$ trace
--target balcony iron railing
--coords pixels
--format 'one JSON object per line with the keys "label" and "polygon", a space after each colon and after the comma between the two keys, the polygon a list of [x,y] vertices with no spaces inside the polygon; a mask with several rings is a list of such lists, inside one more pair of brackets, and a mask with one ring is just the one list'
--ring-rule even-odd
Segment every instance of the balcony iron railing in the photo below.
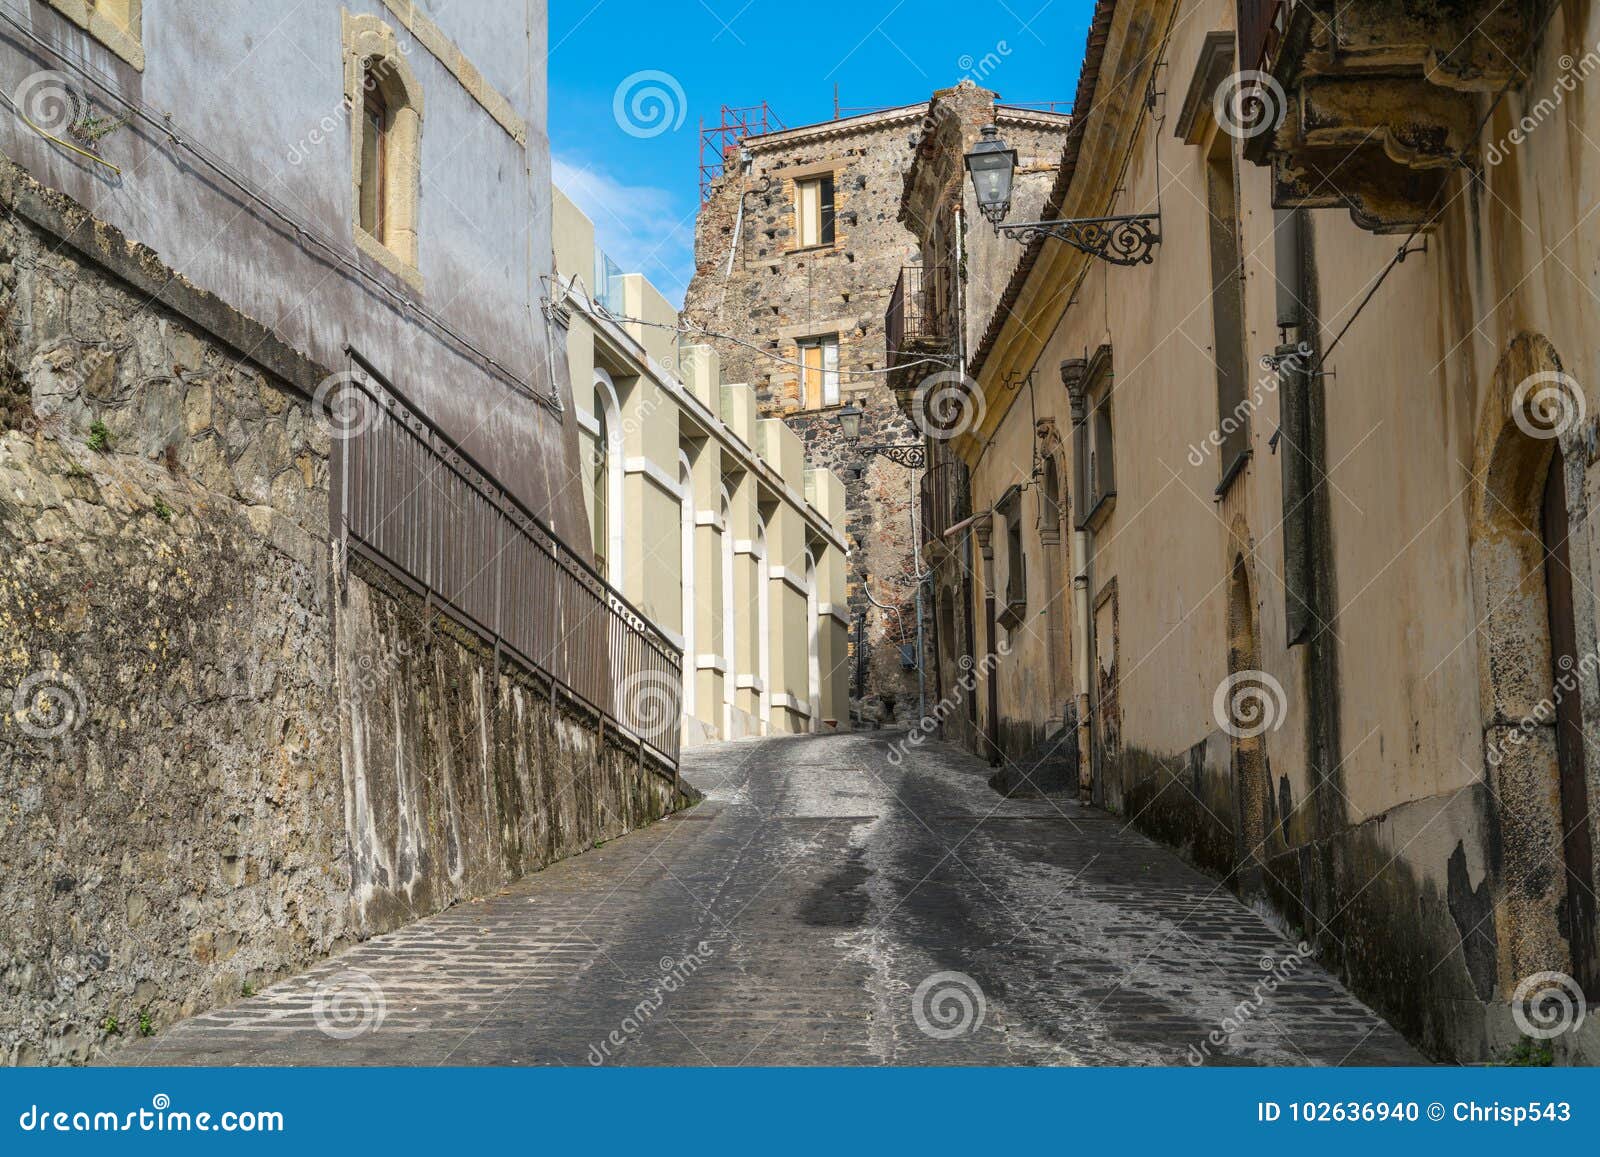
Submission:
{"label": "balcony iron railing", "polygon": [[886,343],[890,367],[914,358],[913,349],[918,345],[936,345],[950,339],[948,297],[951,281],[947,270],[941,266],[904,266],[897,280],[885,317]]}
{"label": "balcony iron railing", "polygon": [[921,522],[922,541],[925,545],[940,540],[946,531],[971,515],[969,470],[960,459],[949,459],[929,465],[920,482]]}
{"label": "balcony iron railing", "polygon": [[545,525],[352,350],[353,371],[341,376],[336,395],[328,399],[336,425],[338,508],[336,522],[342,546],[371,560],[514,661],[548,680],[553,700],[558,691],[666,765],[675,777],[679,752],[682,658],[680,650]]}

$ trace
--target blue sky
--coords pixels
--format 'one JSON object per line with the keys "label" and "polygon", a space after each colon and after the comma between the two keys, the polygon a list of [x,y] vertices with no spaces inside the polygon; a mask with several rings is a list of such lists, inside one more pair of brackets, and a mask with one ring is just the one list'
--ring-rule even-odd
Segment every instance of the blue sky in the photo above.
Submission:
{"label": "blue sky", "polygon": [[767,103],[791,127],[832,118],[835,83],[845,107],[882,107],[916,102],[968,75],[1011,102],[1072,101],[1093,6],[1092,0],[849,0],[844,3],[811,4],[785,0],[556,0],[549,7],[549,125],[556,182],[595,220],[600,245],[626,270],[643,272],[677,305],[693,271],[693,227],[698,198],[698,130],[701,117],[714,124],[722,107]]}

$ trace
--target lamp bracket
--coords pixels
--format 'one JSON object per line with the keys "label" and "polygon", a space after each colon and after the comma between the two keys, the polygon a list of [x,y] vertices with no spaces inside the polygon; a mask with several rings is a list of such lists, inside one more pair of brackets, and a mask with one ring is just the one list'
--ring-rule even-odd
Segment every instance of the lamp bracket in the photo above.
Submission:
{"label": "lamp bracket", "polygon": [[995,232],[1012,237],[1027,246],[1042,237],[1052,237],[1110,264],[1127,267],[1150,263],[1153,259],[1155,247],[1161,242],[1159,213],[997,224]]}
{"label": "lamp bracket", "polygon": [[924,445],[913,444],[869,446],[870,451],[908,469],[923,469],[926,465],[926,453]]}

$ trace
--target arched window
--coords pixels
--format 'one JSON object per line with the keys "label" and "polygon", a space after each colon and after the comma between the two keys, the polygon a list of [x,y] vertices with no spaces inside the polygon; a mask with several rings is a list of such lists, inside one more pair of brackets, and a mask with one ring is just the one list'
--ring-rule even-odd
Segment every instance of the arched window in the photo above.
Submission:
{"label": "arched window", "polygon": [[376,16],[345,15],[345,41],[347,57],[346,98],[350,112],[352,155],[353,230],[359,249],[419,289],[422,281],[418,269],[418,218],[420,187],[421,88],[397,45],[394,32]]}
{"label": "arched window", "polygon": [[621,524],[623,477],[620,407],[610,376],[602,369],[596,368],[591,412],[595,422],[592,466],[589,482],[592,499],[592,539],[597,571],[613,585],[620,588],[622,581],[623,534]]}

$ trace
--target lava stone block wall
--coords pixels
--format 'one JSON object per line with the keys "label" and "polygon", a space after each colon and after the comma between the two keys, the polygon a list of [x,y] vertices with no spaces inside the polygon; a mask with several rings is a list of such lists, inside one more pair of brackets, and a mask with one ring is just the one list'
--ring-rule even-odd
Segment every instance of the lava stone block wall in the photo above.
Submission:
{"label": "lava stone block wall", "polygon": [[[783,417],[804,441],[808,463],[834,470],[846,487],[851,623],[866,622],[866,667],[863,685],[851,690],[866,713],[909,719],[917,712],[917,673],[902,669],[901,646],[916,639],[912,511],[920,475],[870,452],[871,445],[921,442],[921,434],[897,407],[886,376],[885,313],[901,269],[915,258],[915,241],[897,220],[904,175],[927,108],[920,105],[748,139],[752,162],[748,172],[734,171],[717,182],[701,208],[696,231],[696,274],[686,294],[685,319],[723,337],[715,340],[727,380],[754,386],[765,417]],[[838,333],[842,404],[852,402],[864,411],[859,442],[843,439],[834,408],[802,410],[796,344],[798,338]],[[834,173],[836,227],[833,246],[795,249],[795,175],[812,176],[821,168]],[[879,610],[868,597],[867,590],[894,611]]]}
{"label": "lava stone block wall", "polygon": [[339,575],[329,538],[329,424],[306,390],[263,371],[237,334],[255,332],[265,364],[272,335],[186,283],[142,249],[0,163],[0,406],[0,1063],[83,1062],[184,1016],[235,1000],[354,941],[474,895],[664,814],[679,802],[671,778],[640,765],[637,751],[603,744],[593,721],[568,713],[539,685],[429,614],[417,597],[356,568]]}

